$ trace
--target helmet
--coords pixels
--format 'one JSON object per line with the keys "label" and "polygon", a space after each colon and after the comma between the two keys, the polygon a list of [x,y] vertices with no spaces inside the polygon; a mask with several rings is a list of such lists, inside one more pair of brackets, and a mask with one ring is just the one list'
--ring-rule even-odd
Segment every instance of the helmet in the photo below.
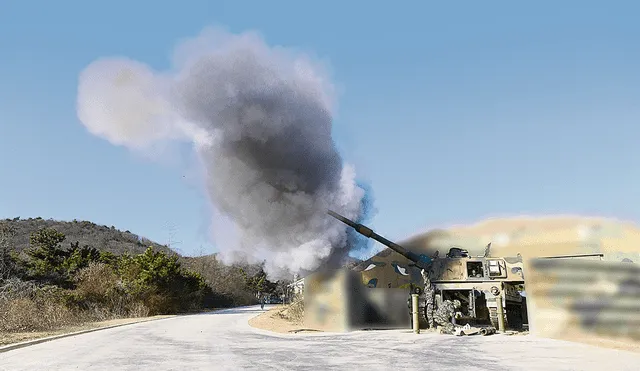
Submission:
{"label": "helmet", "polygon": [[461,307],[461,303],[460,300],[454,300],[453,303],[455,308],[459,308]]}

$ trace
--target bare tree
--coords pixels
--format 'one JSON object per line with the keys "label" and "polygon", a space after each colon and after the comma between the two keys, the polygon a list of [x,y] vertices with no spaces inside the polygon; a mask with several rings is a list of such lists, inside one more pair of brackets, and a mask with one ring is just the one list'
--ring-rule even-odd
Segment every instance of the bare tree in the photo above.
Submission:
{"label": "bare tree", "polygon": [[15,229],[8,225],[4,223],[0,223],[0,279],[9,279],[14,269],[14,263],[13,259],[11,255],[12,251],[12,240],[15,235]]}
{"label": "bare tree", "polygon": [[206,256],[204,247],[201,245],[200,245],[198,253],[198,260],[200,263],[200,264],[199,268],[200,272],[205,272],[206,266]]}

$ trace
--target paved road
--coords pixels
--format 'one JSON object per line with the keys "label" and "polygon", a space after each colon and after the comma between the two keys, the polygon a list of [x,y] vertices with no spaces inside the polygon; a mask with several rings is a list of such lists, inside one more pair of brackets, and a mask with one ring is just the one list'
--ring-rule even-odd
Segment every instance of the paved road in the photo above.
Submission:
{"label": "paved road", "polygon": [[203,314],[177,317],[94,332],[35,345],[0,354],[0,370],[246,370],[493,370],[608,370],[640,370],[640,354],[597,348],[583,345],[524,336],[453,337],[426,333],[417,336],[407,331],[367,331],[344,334],[311,334],[277,335],[251,328],[246,321],[261,312],[258,306]]}

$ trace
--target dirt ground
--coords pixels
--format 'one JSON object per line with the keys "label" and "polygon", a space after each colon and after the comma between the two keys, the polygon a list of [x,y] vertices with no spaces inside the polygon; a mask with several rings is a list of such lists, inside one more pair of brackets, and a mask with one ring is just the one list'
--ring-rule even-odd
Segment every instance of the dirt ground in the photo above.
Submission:
{"label": "dirt ground", "polygon": [[640,342],[634,339],[628,338],[611,338],[575,332],[569,332],[558,338],[559,340],[582,343],[599,347],[633,352],[640,353]]}
{"label": "dirt ground", "polygon": [[64,327],[54,331],[38,332],[8,333],[4,332],[0,332],[0,346],[48,337],[81,331],[118,325],[134,323],[147,321],[155,319],[168,318],[173,316],[170,315],[166,315],[162,316],[157,316],[137,318],[129,318],[109,320],[109,321],[94,322],[78,325]]}
{"label": "dirt ground", "polygon": [[249,320],[249,325],[255,328],[280,333],[290,333],[307,332],[312,331],[316,332],[316,330],[308,329],[304,328],[303,324],[298,322],[292,321],[285,318],[280,314],[287,308],[283,306],[277,306]]}

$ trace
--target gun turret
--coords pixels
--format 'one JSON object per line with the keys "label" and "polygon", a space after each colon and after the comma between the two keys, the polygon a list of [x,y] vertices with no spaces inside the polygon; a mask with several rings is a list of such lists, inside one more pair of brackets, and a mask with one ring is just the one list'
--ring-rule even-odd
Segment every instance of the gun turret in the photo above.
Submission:
{"label": "gun turret", "polygon": [[393,242],[379,235],[369,228],[361,224],[356,223],[351,220],[340,215],[330,210],[329,209],[328,214],[347,225],[351,227],[359,233],[380,243],[390,248],[415,263],[416,266],[422,269],[428,269],[428,266],[431,262],[431,258],[422,254],[416,254]]}

